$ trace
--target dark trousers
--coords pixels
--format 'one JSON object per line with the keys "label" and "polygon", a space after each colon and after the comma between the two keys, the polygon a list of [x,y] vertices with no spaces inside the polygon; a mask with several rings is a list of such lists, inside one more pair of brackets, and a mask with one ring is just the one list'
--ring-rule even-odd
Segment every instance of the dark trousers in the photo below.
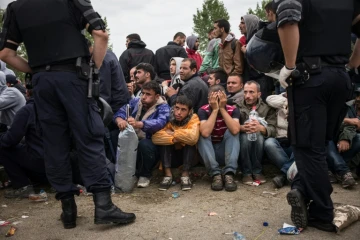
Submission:
{"label": "dark trousers", "polygon": [[158,148],[157,146],[153,144],[151,139],[143,139],[139,141],[137,153],[136,174],[137,177],[145,177],[150,178],[152,175],[152,171],[156,165],[159,159],[159,153]]}
{"label": "dark trousers", "polygon": [[19,144],[15,147],[9,148],[0,148],[0,164],[4,166],[5,170],[15,189],[22,187],[33,184],[30,182],[42,183],[46,183],[47,181],[45,170],[45,166],[44,159],[40,158],[34,158],[29,154],[25,144]]}
{"label": "dark trousers", "polygon": [[90,192],[103,191],[109,189],[111,185],[107,174],[103,139],[104,135],[104,126],[95,100],[91,98],[87,98],[87,81],[78,79],[75,73],[65,72],[42,72],[34,75],[33,80],[34,89],[33,90],[37,116],[41,126],[44,146],[44,155],[46,171],[49,181],[59,194],[57,196],[58,199],[69,194],[78,193],[78,189],[73,183],[70,156],[71,145],[70,132],[72,132],[76,147],[79,160],[79,168],[84,184]]}
{"label": "dark trousers", "polygon": [[108,133],[105,134],[104,142],[105,144],[105,150],[107,159],[109,159],[114,165],[116,162],[116,155],[118,139],[118,136],[120,132],[119,128],[118,128],[114,122],[111,122],[107,128]]}
{"label": "dark trousers", "polygon": [[292,184],[292,188],[300,190],[304,195],[306,199],[311,201],[309,208],[309,216],[315,218],[328,222],[333,221],[333,203],[330,196],[333,190],[328,177],[328,168],[326,160],[326,155],[327,151],[326,144],[328,141],[333,139],[346,112],[346,107],[345,103],[351,88],[349,77],[345,71],[345,69],[332,67],[323,67],[321,74],[311,76],[309,80],[294,89],[294,103],[296,124],[295,125],[297,142],[293,149],[298,172]]}
{"label": "dark trousers", "polygon": [[196,153],[196,146],[192,146],[186,145],[180,149],[175,149],[175,145],[169,145],[167,146],[160,146],[160,158],[162,162],[164,168],[169,168],[173,167],[176,163],[182,162],[184,172],[185,171],[189,171],[191,167],[195,157]]}

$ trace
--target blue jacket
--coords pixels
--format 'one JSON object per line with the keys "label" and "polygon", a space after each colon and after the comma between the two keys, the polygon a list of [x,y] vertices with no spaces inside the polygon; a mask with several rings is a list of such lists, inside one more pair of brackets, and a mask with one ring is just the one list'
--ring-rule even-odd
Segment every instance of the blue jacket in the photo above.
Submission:
{"label": "blue jacket", "polygon": [[[138,121],[142,121],[144,125],[141,130],[146,134],[146,139],[151,139],[151,135],[165,127],[166,123],[169,121],[170,109],[169,105],[160,97],[158,101],[154,107],[154,112],[149,115],[145,120],[137,119]],[[136,119],[139,115],[138,111],[141,104],[140,98],[134,98],[129,102],[130,108],[130,115]],[[116,118],[119,117],[125,120],[126,118],[126,105],[117,111],[114,115],[113,120],[115,121]],[[152,111],[151,107],[148,111]]]}
{"label": "blue jacket", "polygon": [[31,97],[27,102],[25,106],[20,109],[16,114],[14,118],[13,122],[9,130],[0,136],[0,144],[1,148],[9,148],[14,147],[19,144],[23,137],[25,137],[26,143],[27,153],[33,158],[43,158],[44,151],[43,150],[43,142],[41,137],[39,133],[36,129],[34,101]]}

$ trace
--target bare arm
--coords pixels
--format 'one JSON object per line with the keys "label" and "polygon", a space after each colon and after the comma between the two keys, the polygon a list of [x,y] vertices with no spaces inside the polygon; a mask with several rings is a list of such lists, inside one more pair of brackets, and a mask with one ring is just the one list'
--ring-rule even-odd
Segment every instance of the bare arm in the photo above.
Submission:
{"label": "bare arm", "polygon": [[205,137],[206,138],[210,136],[214,128],[216,121],[217,115],[219,110],[217,109],[212,111],[208,119],[209,120],[201,121],[200,126],[200,130],[201,136]]}
{"label": "bare arm", "polygon": [[[1,51],[0,52],[0,59],[2,60],[13,67],[19,71],[26,73],[30,73],[32,71],[28,64],[27,60],[18,55],[17,56],[17,52],[9,48],[5,48]],[[12,41],[8,40],[10,42],[14,44],[18,45],[18,44]]]}
{"label": "bare arm", "polygon": [[286,67],[290,68],[294,68],[296,65],[297,52],[298,50],[300,36],[299,38],[299,28],[297,23],[287,23],[285,24],[284,24],[278,28],[278,32],[280,39],[285,59],[285,63]]}
{"label": "bare arm", "polygon": [[94,40],[93,55],[93,59],[97,68],[100,68],[101,66],[107,50],[108,44],[108,34],[106,31],[98,30],[93,30],[92,32],[92,36]]}
{"label": "bare arm", "polygon": [[227,109],[222,108],[221,107],[220,112],[224,120],[227,127],[231,133],[231,134],[235,135],[239,133],[240,131],[240,126],[239,119],[235,119],[230,116],[226,110]]}

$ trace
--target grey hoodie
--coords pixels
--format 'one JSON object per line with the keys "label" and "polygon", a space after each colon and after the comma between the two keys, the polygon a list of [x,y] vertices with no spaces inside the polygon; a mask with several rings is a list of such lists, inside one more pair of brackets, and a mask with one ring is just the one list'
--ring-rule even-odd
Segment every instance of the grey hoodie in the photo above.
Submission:
{"label": "grey hoodie", "polygon": [[0,60],[0,71],[1,71],[6,75],[11,75],[15,76],[15,74],[12,70],[7,68],[6,65],[6,63]]}
{"label": "grey hoodie", "polygon": [[246,28],[246,32],[245,36],[246,38],[246,42],[248,43],[252,37],[256,32],[258,30],[259,22],[260,21],[258,17],[257,16],[252,14],[248,14],[248,15],[241,16],[244,20]]}
{"label": "grey hoodie", "polygon": [[8,88],[6,84],[6,78],[5,73],[4,73],[0,71],[0,123],[7,125],[9,127],[12,123],[15,115],[18,110],[26,104],[26,101],[24,97],[21,92],[17,89],[12,87]]}

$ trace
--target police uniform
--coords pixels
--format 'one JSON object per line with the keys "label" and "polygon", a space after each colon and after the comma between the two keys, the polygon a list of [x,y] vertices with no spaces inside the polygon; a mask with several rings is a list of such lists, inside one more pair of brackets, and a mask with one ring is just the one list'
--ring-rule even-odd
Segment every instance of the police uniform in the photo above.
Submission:
{"label": "police uniform", "polygon": [[81,32],[89,22],[88,30],[91,34],[93,30],[105,30],[104,23],[99,16],[93,9],[89,0],[61,0],[53,1],[31,0],[23,0],[10,3],[6,11],[3,30],[0,37],[0,50],[7,47],[16,51],[16,46],[7,40],[19,43],[24,42],[28,55],[28,63],[33,73],[33,90],[38,120],[41,126],[44,145],[44,156],[47,176],[50,183],[57,191],[56,198],[62,201],[63,213],[61,217],[65,228],[71,228],[76,226],[76,205],[74,199],[74,194],[78,194],[79,189],[73,184],[69,152],[71,147],[70,134],[74,137],[78,152],[80,173],[84,183],[88,190],[94,193],[95,211],[95,223],[125,223],[135,220],[135,215],[121,212],[111,201],[110,194],[110,180],[107,174],[103,140],[104,132],[103,123],[95,99],[87,97],[88,82],[78,77],[75,65],[77,58],[82,57],[83,60],[88,61],[90,56],[85,37]]}
{"label": "police uniform", "polygon": [[335,135],[346,112],[345,102],[351,93],[351,82],[345,68],[350,53],[351,33],[352,22],[355,15],[354,0],[273,0],[277,15],[277,25],[281,28],[284,24],[298,22],[300,38],[296,65],[301,77],[293,81],[293,97],[288,101],[293,101],[295,125],[290,126],[290,135],[296,140],[292,142],[298,172],[292,184],[292,190],[287,194],[288,201],[292,208],[292,221],[299,227],[313,226],[326,231],[336,231],[332,224],[333,218],[333,203],[330,196],[333,190],[328,177],[328,169],[326,161],[327,142],[334,139]]}

